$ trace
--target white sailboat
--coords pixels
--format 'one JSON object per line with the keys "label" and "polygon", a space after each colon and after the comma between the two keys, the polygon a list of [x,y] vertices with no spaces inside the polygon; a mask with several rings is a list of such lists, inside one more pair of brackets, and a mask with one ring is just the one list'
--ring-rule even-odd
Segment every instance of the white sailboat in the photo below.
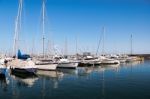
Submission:
{"label": "white sailboat", "polygon": [[[19,33],[21,28],[21,20],[22,14],[23,0],[19,0],[19,5],[18,12],[15,23],[15,31],[14,42],[13,51],[15,55],[15,58],[10,62],[9,63],[10,66],[12,71],[13,72],[28,73],[33,74],[35,73],[37,68],[36,67],[33,61],[28,57],[25,56],[27,55],[22,55],[18,47],[19,43],[18,45],[19,41],[18,43],[19,39],[18,41],[19,37]],[[18,54],[17,52],[18,49]]]}
{"label": "white sailboat", "polygon": [[43,41],[43,59],[40,59],[36,60],[35,65],[36,63],[37,68],[40,70],[56,70],[57,66],[57,63],[55,63],[50,60],[46,60],[45,57],[45,51],[44,47],[45,35],[44,37],[45,33],[45,0],[43,0],[42,5],[42,27]]}
{"label": "white sailboat", "polygon": [[[79,63],[78,61],[70,60],[72,59],[68,58],[67,51],[67,40],[65,40],[65,51],[63,56],[59,51],[57,47],[55,49],[55,54],[53,58],[56,63],[58,63],[57,68],[63,68],[72,69],[76,69]],[[58,55],[58,53],[59,53],[59,54]]]}
{"label": "white sailboat", "polygon": [[100,61],[101,59],[101,64],[105,65],[116,64],[120,64],[120,61],[115,59],[106,58],[104,54],[104,41],[105,31],[105,27],[103,27],[103,43],[102,56],[99,57]]}

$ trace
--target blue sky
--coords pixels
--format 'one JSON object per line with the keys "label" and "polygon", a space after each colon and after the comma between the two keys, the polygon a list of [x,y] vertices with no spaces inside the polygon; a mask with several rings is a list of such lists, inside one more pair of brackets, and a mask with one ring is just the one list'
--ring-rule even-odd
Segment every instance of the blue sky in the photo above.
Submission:
{"label": "blue sky", "polygon": [[[76,37],[78,40],[78,52],[90,51],[95,53],[98,45],[98,42],[102,33],[102,28],[104,25],[106,29],[105,36],[105,52],[110,53],[130,53],[130,35],[133,34],[133,53],[150,53],[150,48],[149,44],[150,40],[150,0],[47,0],[46,5],[46,46],[48,45],[48,41],[59,47],[62,50],[64,50],[65,43],[65,39],[67,39],[68,49],[68,53],[73,54],[76,50]],[[42,44],[41,21],[41,16],[42,0],[24,0],[23,2],[22,25],[22,29],[20,35],[20,41],[21,49],[27,52],[27,53],[31,52],[31,49],[34,48],[34,52],[38,53],[42,52],[42,47],[41,49]],[[13,41],[15,24],[15,20],[17,15],[18,5],[18,0],[0,0],[0,52],[11,52],[13,47]],[[100,46],[99,52],[101,52],[102,46]]]}

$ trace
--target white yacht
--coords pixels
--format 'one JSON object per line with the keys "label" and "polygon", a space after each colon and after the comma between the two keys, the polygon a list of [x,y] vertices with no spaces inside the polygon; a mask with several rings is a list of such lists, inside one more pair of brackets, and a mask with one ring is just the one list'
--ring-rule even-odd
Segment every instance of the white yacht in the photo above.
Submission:
{"label": "white yacht", "polygon": [[119,60],[109,59],[105,59],[101,61],[101,64],[105,64],[103,65],[108,64],[120,64],[120,61]]}
{"label": "white yacht", "polygon": [[76,69],[79,63],[77,62],[71,61],[67,59],[60,59],[59,58],[57,67],[60,68],[69,68]]}
{"label": "white yacht", "polygon": [[97,58],[95,58],[91,56],[86,56],[82,61],[83,64],[86,65],[93,65],[91,66],[96,65],[100,65],[101,63],[101,61]]}
{"label": "white yacht", "polygon": [[106,58],[103,56],[100,57],[101,61],[101,64],[105,65],[109,64],[107,65],[114,64],[120,64],[120,61],[115,59]]}
{"label": "white yacht", "polygon": [[121,63],[125,63],[126,61],[126,56],[124,55],[111,55],[110,58],[116,60],[117,60]]}
{"label": "white yacht", "polygon": [[125,63],[127,60],[124,58],[120,58],[116,59],[121,62],[119,63]]}

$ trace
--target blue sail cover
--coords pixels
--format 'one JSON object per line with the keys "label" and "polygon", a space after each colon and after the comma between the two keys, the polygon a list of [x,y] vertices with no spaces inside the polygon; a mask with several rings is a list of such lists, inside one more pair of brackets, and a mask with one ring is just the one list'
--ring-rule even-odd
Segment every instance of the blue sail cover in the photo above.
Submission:
{"label": "blue sail cover", "polygon": [[17,55],[18,59],[23,59],[24,60],[30,58],[31,58],[30,55],[25,54],[21,54],[21,51],[19,49]]}

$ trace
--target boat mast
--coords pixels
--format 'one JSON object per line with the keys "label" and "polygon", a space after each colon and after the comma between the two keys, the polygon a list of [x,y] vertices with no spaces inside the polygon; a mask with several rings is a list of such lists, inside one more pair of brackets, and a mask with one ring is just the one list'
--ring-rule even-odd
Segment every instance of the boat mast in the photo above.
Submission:
{"label": "boat mast", "polygon": [[78,39],[76,35],[76,56],[78,53]]}
{"label": "boat mast", "polygon": [[67,56],[68,54],[68,42],[66,37],[65,40],[65,45],[64,56]]}
{"label": "boat mast", "polygon": [[105,27],[103,27],[103,40],[102,51],[102,55],[106,54],[105,53]]}
{"label": "boat mast", "polygon": [[45,45],[44,47],[45,41],[45,0],[43,0],[42,9],[42,32],[43,38],[42,36],[43,44],[43,58],[45,58]]}
{"label": "boat mast", "polygon": [[18,42],[19,38],[19,33],[21,29],[21,22],[22,8],[23,0],[19,0],[19,6],[17,16],[15,22],[15,29],[14,38],[13,51],[13,55],[17,56],[16,53],[17,55],[17,51],[19,46]]}
{"label": "boat mast", "polygon": [[[98,53],[100,46],[101,43],[104,38],[103,35],[104,37],[104,26],[102,29],[102,34],[100,35],[100,39],[99,40],[97,49],[96,54],[97,57]],[[104,45],[104,44],[103,43],[103,45]],[[103,53],[102,52],[102,54],[103,54]]]}

